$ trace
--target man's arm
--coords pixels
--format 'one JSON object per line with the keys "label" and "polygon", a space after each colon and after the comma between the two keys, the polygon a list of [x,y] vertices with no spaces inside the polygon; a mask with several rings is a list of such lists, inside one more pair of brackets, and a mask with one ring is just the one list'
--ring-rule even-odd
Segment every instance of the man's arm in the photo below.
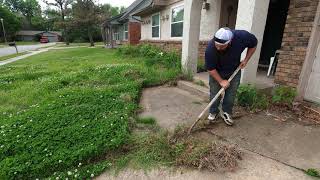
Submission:
{"label": "man's arm", "polygon": [[252,56],[256,50],[256,47],[252,48],[248,48],[245,59],[242,61],[241,60],[240,66],[242,70],[247,64]]}
{"label": "man's arm", "polygon": [[222,87],[225,89],[231,84],[226,80],[222,79],[220,75],[217,71],[216,69],[209,71],[209,73],[220,85]]}
{"label": "man's arm", "polygon": [[245,59],[242,62],[241,60],[240,66],[242,70],[247,64],[250,59],[256,50],[256,48],[258,41],[254,34],[249,33],[248,31],[244,31],[243,37],[244,37],[245,44],[248,49],[247,52]]}

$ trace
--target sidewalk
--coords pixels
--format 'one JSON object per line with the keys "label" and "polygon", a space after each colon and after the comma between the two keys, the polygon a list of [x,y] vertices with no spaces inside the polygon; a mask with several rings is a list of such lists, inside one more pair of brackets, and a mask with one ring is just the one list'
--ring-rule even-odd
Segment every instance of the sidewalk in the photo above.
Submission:
{"label": "sidewalk", "polygon": [[[298,169],[307,169],[311,168],[320,169],[320,141],[318,141],[320,134],[320,127],[315,125],[306,126],[293,120],[289,120],[284,122],[276,120],[262,111],[261,113],[248,115],[236,120],[236,124],[232,127],[226,126],[222,121],[213,125],[208,125],[206,129],[200,130],[192,135],[207,140],[221,139],[226,142],[237,145],[244,150],[244,159],[239,166],[240,169],[236,172],[223,174],[207,172],[201,172],[194,170],[183,170],[184,174],[176,173],[170,174],[169,170],[160,171],[156,170],[145,176],[141,171],[128,170],[121,173],[119,179],[126,179],[123,177],[128,177],[128,179],[156,179],[159,173],[164,175],[164,179],[313,179]],[[204,99],[176,87],[157,87],[147,89],[143,92],[141,106],[145,108],[141,116],[155,118],[160,127],[172,130],[178,125],[185,124],[189,126],[194,122],[199,114],[208,103],[202,100]]]}

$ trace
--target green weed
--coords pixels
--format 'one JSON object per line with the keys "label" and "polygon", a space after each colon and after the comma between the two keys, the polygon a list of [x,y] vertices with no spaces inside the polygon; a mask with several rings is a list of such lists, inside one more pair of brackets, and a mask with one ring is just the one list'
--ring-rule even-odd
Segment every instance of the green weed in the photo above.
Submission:
{"label": "green weed", "polygon": [[156,120],[152,117],[145,117],[143,118],[137,118],[136,121],[137,123],[144,124],[152,125],[156,124]]}
{"label": "green weed", "polygon": [[315,169],[311,169],[313,168],[309,169],[306,171],[306,175],[307,174],[310,176],[316,177],[320,177],[320,175],[319,171],[318,171]]}
{"label": "green weed", "polygon": [[283,104],[288,106],[292,106],[292,104],[297,94],[296,90],[294,88],[286,86],[278,86],[280,87],[276,87],[272,98],[273,103],[279,104]]}
{"label": "green weed", "polygon": [[264,94],[259,93],[256,88],[251,85],[240,85],[237,91],[237,103],[241,106],[250,108],[251,110],[264,109],[268,108],[269,104],[269,102],[267,96]]}

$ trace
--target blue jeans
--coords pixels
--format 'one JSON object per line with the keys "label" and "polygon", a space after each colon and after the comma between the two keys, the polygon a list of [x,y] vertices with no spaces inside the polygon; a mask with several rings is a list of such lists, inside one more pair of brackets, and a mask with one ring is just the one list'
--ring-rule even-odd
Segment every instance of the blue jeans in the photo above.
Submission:
{"label": "blue jeans", "polygon": [[[232,110],[234,105],[235,97],[240,83],[241,75],[241,71],[238,72],[238,73],[230,83],[230,86],[226,89],[224,98],[222,104],[222,109],[223,111],[229,113],[227,114],[232,114]],[[210,99],[211,101],[221,88],[220,84],[210,75],[209,75],[210,95]],[[215,114],[219,112],[218,106],[219,106],[221,98],[221,95],[212,105],[210,108],[210,113]]]}

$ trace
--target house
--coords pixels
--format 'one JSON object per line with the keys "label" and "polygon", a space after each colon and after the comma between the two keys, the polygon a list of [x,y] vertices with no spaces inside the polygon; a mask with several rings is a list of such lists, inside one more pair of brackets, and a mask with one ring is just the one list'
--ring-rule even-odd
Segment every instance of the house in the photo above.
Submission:
{"label": "house", "polygon": [[138,44],[140,39],[141,33],[141,28],[140,17],[136,16],[131,16],[132,12],[136,11],[144,7],[147,2],[144,0],[136,0],[127,8],[120,14],[111,18],[106,20],[101,26],[102,30],[102,37],[106,45],[113,46],[119,44]]}
{"label": "house", "polygon": [[205,49],[208,43],[212,38],[215,31],[221,27],[227,26],[231,28],[243,29],[255,34],[259,41],[256,52],[252,58],[250,63],[242,73],[242,83],[249,83],[253,84],[257,82],[257,74],[267,73],[263,70],[267,69],[270,63],[270,59],[276,55],[276,70],[272,80],[274,84],[287,85],[297,89],[299,98],[320,103],[320,48],[319,44],[320,38],[320,5],[319,0],[196,0],[145,0],[145,7],[132,13],[133,16],[140,16],[141,20],[141,38],[140,43],[149,43],[160,46],[165,49],[175,49],[182,54],[182,67],[185,72],[189,72],[196,73],[198,58],[203,59]]}
{"label": "house", "polygon": [[20,41],[39,41],[40,38],[43,37],[43,36],[48,38],[49,42],[57,42],[61,41],[62,37],[62,36],[61,32],[55,31],[39,31],[25,30],[21,30],[23,31],[18,31],[16,34],[16,39]]}

